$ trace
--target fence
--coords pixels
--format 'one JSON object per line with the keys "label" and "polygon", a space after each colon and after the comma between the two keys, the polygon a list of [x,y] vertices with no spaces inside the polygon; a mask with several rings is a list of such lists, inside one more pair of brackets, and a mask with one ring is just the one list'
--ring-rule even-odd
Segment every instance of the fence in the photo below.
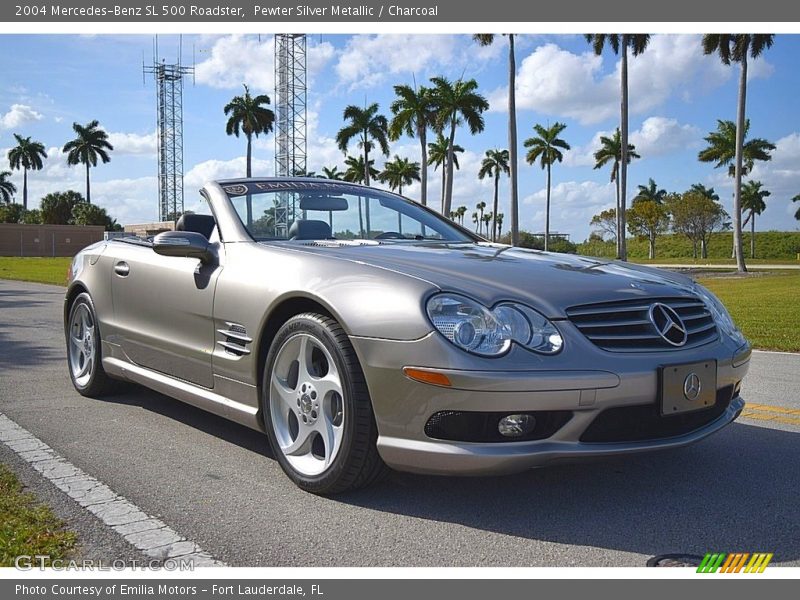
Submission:
{"label": "fence", "polygon": [[14,224],[6,224],[0,223],[0,256],[55,257],[67,257],[75,255],[79,250],[88,245],[103,239],[104,226],[44,225]]}

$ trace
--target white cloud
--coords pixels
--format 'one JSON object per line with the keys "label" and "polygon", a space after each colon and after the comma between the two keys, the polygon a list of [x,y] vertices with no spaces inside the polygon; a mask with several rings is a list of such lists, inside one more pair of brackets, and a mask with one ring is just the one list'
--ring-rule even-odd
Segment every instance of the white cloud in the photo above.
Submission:
{"label": "white cloud", "polygon": [[[551,42],[538,47],[521,61],[517,76],[517,108],[535,110],[545,114],[574,118],[584,124],[596,123],[617,116],[619,111],[619,61],[614,58],[616,65],[612,73],[604,73],[603,62],[612,58],[596,56],[591,50],[577,54],[563,49]],[[634,114],[639,114],[660,105],[678,92],[686,102],[691,99],[690,89],[705,92],[723,83],[731,74],[731,68],[723,66],[717,57],[703,55],[700,46],[700,35],[655,35],[644,53],[629,60],[630,111]],[[506,90],[501,88],[490,95],[491,110],[504,111]],[[763,68],[754,62],[755,71],[765,72]]]}
{"label": "white cloud", "polygon": [[751,80],[760,78],[765,79],[769,78],[774,73],[775,69],[774,65],[766,61],[766,59],[762,57],[748,63],[747,81],[750,82]]}
{"label": "white cloud", "polygon": [[[574,54],[552,43],[548,43],[537,48],[521,61],[516,78],[516,99],[518,109],[533,109],[546,114],[562,115],[576,118],[584,122],[596,122],[609,116],[604,105],[613,97],[614,92],[608,81],[596,81],[602,66],[602,58],[588,51],[581,54]],[[490,111],[506,111],[507,86],[489,94]]]}
{"label": "white cloud", "polygon": [[[401,35],[391,34],[389,35],[357,35],[350,38],[339,56],[335,69],[340,81],[351,90],[372,87],[384,81],[391,75],[404,74],[416,74],[419,81],[426,81],[428,77],[427,71],[432,68],[447,67],[459,58],[459,37],[450,35],[417,35],[409,34]],[[480,55],[485,59],[493,57],[497,50],[490,48],[483,48]]]}
{"label": "white cloud", "polygon": [[[551,188],[551,232],[559,232],[570,233],[572,241],[579,242],[588,236],[590,218],[604,209],[615,205],[615,189],[613,184],[590,181],[569,181],[557,184]],[[543,232],[545,227],[546,209],[546,188],[541,189],[522,199],[521,227],[532,232]]]}
{"label": "white cloud", "polygon": [[[658,116],[651,116],[644,120],[640,128],[630,132],[629,139],[630,143],[634,145],[638,154],[644,159],[682,151],[700,144],[701,136],[700,130],[692,125],[679,123],[677,119]],[[595,165],[594,153],[601,147],[600,137],[613,135],[613,131],[598,131],[587,144],[575,146],[564,154],[564,162],[566,166],[583,167]]]}
{"label": "white cloud", "polygon": [[[153,176],[120,179],[92,182],[92,202],[106,209],[109,215],[122,224],[152,222],[158,220],[158,185],[157,178]],[[192,195],[187,193],[187,199]]]}
{"label": "white cloud", "polygon": [[601,144],[600,139],[603,136],[608,136],[612,135],[612,131],[597,131],[589,142],[583,145],[572,145],[571,149],[565,153],[563,162],[565,166],[572,167],[593,167],[595,164],[594,153],[599,149]]}
{"label": "white cloud", "polygon": [[[209,181],[242,177],[246,175],[246,158],[243,156],[228,160],[219,160],[213,159],[199,162],[184,174],[184,188],[186,192],[187,198]],[[271,176],[274,170],[272,160],[267,160],[256,158],[252,162],[252,171],[255,176]]]}
{"label": "white cloud", "polygon": [[[274,76],[274,44],[272,36],[267,36],[259,41],[258,37],[235,35],[217,38],[208,52],[210,56],[196,65],[196,79],[198,83],[221,89],[241,88],[242,84],[246,83],[254,90],[265,91],[272,96],[275,87]],[[333,58],[334,49],[330,42],[308,43],[307,54],[307,63],[309,81]]]}
{"label": "white cloud", "polygon": [[113,132],[109,134],[109,141],[114,148],[113,155],[135,155],[154,156],[157,151],[157,134],[154,132],[147,134]]}
{"label": "white cloud", "polygon": [[636,151],[644,158],[669,154],[673,152],[685,150],[699,145],[701,138],[700,130],[695,126],[687,124],[680,124],[676,119],[657,116],[646,118],[638,130],[631,132],[629,139],[630,143],[636,147]]}
{"label": "white cloud", "polygon": [[0,126],[4,129],[12,129],[29,122],[37,121],[42,119],[43,115],[32,108],[31,106],[23,104],[12,104],[8,112],[0,116]]}

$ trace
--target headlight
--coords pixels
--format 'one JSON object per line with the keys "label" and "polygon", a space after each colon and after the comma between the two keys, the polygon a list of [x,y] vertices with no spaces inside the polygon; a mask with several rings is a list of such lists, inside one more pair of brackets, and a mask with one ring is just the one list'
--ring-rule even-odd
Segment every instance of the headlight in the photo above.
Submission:
{"label": "headlight", "polygon": [[559,332],[552,323],[538,312],[526,306],[514,303],[501,303],[491,310],[472,299],[455,294],[443,293],[431,297],[427,304],[427,312],[434,327],[456,346],[474,354],[492,357],[501,356],[509,350],[513,342],[531,350],[545,354],[556,354],[563,346],[563,340]]}
{"label": "headlight", "polygon": [[695,284],[694,291],[699,294],[709,310],[718,326],[728,335],[738,342],[742,344],[746,343],[746,340],[741,332],[735,324],[732,318],[727,310],[720,300],[711,292],[700,284]]}

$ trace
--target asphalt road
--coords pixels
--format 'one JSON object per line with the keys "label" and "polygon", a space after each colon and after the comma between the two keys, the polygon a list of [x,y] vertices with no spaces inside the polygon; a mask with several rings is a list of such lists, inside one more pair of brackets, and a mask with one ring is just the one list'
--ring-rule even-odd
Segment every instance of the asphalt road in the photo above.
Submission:
{"label": "asphalt road", "polygon": [[800,566],[800,503],[796,502],[800,477],[800,412],[790,412],[800,408],[800,355],[755,353],[743,395],[755,405],[743,419],[701,443],[681,450],[594,463],[537,470],[520,475],[494,478],[438,478],[396,474],[367,490],[326,500],[297,490],[283,475],[261,435],[140,387],[106,401],[87,399],[74,392],[68,379],[61,325],[61,288],[0,280],[0,411],[54,448],[57,452],[228,564],[244,566],[642,566],[650,556],[668,552],[747,551],[775,552],[774,564]]}

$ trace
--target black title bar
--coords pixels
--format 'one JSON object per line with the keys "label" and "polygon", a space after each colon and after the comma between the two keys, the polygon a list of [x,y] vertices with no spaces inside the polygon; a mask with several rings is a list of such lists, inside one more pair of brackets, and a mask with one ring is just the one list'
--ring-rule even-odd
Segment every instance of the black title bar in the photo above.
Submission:
{"label": "black title bar", "polygon": [[724,3],[692,0],[673,0],[667,3],[643,2],[639,0],[615,0],[609,4],[594,0],[568,0],[556,3],[530,0],[494,0],[488,3],[475,0],[400,0],[392,3],[369,0],[342,2],[319,0],[292,1],[287,0],[195,0],[190,2],[167,0],[121,0],[117,3],[98,0],[12,0],[0,3],[0,19],[4,22],[52,23],[105,22],[240,22],[244,23],[317,22],[348,23],[379,22],[469,22],[473,23],[526,22],[700,22],[714,24],[720,21],[740,23],[750,32],[757,32],[758,28],[746,25],[762,22],[800,22],[800,3],[783,0],[761,0],[755,5],[737,0],[730,0]]}

